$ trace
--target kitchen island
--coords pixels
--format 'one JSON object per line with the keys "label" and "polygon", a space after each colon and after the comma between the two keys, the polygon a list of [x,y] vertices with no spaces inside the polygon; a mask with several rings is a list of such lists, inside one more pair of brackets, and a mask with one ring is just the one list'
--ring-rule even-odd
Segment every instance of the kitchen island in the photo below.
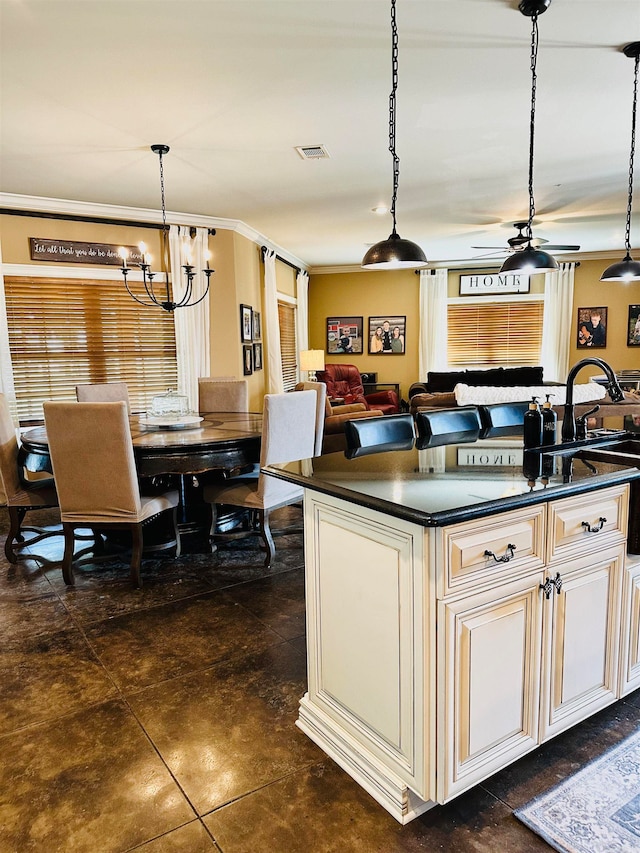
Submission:
{"label": "kitchen island", "polygon": [[405,451],[347,460],[335,453],[314,461],[313,475],[271,472],[305,487],[305,546],[307,609],[308,691],[301,700],[298,726],[402,824],[437,804],[447,802],[557,734],[640,686],[640,558],[627,555],[629,505],[637,516],[638,467],[594,459],[580,446],[559,449],[555,454],[523,454],[521,442],[502,439],[438,448],[438,452]]}

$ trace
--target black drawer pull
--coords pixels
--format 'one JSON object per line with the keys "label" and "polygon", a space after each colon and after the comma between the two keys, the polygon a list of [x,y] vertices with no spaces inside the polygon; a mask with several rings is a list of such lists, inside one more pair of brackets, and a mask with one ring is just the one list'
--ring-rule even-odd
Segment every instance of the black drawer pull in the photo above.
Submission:
{"label": "black drawer pull", "polygon": [[514,551],[516,550],[516,546],[512,544],[508,544],[504,555],[498,558],[493,551],[487,550],[484,551],[484,557],[492,557],[495,562],[500,563],[507,563],[515,556]]}
{"label": "black drawer pull", "polygon": [[599,517],[599,525],[592,527],[589,522],[584,522],[586,521],[581,522],[582,527],[588,532],[593,533],[599,532],[603,527],[607,520],[605,517]]}
{"label": "black drawer pull", "polygon": [[539,588],[543,590],[547,601],[550,597],[555,587],[557,595],[561,593],[563,582],[559,573],[557,571],[555,578],[546,577],[544,584],[539,584]]}

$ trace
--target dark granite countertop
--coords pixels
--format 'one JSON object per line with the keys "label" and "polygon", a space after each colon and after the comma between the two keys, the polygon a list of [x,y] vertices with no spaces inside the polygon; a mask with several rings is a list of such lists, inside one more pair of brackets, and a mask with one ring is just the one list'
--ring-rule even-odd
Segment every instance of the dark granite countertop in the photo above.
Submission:
{"label": "dark granite countertop", "polygon": [[523,451],[521,439],[492,439],[470,443],[451,445],[427,451],[399,451],[347,460],[343,454],[330,454],[313,460],[314,473],[308,476],[272,469],[266,469],[274,475],[313,490],[426,526],[441,526],[608,487],[640,478],[640,470],[630,461],[605,461],[590,456],[590,448],[577,443],[544,454],[536,451]]}

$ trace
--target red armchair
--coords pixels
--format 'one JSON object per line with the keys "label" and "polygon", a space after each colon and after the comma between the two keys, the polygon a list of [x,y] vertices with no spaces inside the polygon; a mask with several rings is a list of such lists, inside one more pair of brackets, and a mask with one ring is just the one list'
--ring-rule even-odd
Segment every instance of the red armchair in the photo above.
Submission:
{"label": "red armchair", "polygon": [[400,404],[397,393],[392,389],[380,391],[365,395],[359,370],[354,364],[327,364],[324,371],[317,371],[317,379],[327,385],[327,396],[329,400],[336,398],[343,400],[345,404],[358,403],[363,403],[367,409],[374,409],[382,411],[384,415],[400,413]]}

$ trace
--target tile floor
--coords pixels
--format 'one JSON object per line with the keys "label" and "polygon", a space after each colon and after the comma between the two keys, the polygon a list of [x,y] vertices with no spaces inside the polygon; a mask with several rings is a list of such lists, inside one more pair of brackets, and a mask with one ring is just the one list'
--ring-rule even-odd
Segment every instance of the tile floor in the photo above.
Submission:
{"label": "tile floor", "polygon": [[[357,853],[549,851],[549,847],[512,817],[512,810],[565,777],[639,727],[640,695],[633,695],[566,733],[459,798],[402,827],[295,727],[297,703],[305,688],[304,587],[301,536],[280,536],[275,564],[267,571],[252,539],[214,554],[186,554],[176,562],[168,558],[143,561],[143,590],[130,589],[127,566],[117,559],[76,569],[76,588],[66,588],[54,560],[61,556],[60,537],[33,546],[34,555],[14,566],[0,562],[0,853],[206,853]],[[5,513],[1,513],[0,543],[6,534]],[[291,510],[284,511],[281,523],[291,523]]]}

